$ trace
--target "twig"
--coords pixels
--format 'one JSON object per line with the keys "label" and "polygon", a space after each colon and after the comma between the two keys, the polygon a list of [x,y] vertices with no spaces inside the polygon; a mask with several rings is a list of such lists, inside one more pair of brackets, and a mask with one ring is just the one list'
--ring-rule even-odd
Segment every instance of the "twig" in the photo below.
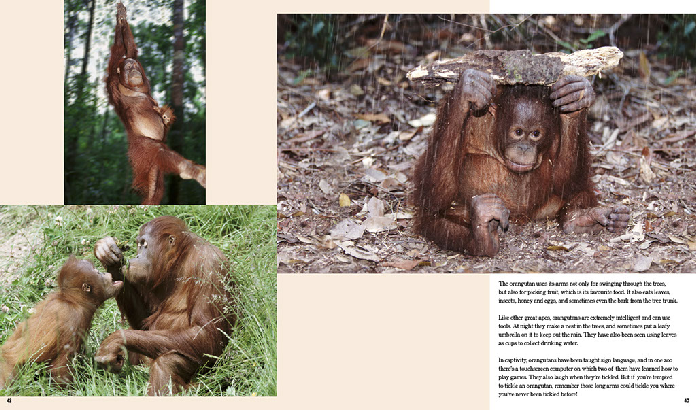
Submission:
{"label": "twig", "polygon": [[302,117],[306,114],[312,109],[316,106],[316,102],[314,101],[306,107],[297,117],[297,119],[301,118]]}
{"label": "twig", "polygon": [[616,44],[615,33],[621,25],[627,21],[632,15],[630,14],[625,14],[623,15],[622,15],[620,20],[618,21],[608,29],[609,33],[610,43],[612,46],[616,46]]}
{"label": "twig", "polygon": [[317,151],[334,152],[338,152],[338,150],[336,149],[322,148],[304,148],[300,147],[292,148],[284,148],[282,147],[278,149],[281,151],[305,151],[310,152]]}

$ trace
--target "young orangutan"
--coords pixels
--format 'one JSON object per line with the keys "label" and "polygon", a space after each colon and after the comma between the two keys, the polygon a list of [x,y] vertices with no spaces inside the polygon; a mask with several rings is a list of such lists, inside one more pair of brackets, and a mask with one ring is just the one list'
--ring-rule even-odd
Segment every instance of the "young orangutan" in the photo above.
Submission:
{"label": "young orangutan", "polygon": [[436,122],[426,151],[419,160],[414,173],[414,201],[417,208],[415,230],[443,248],[476,255],[495,256],[499,250],[499,229],[507,230],[509,219],[522,222],[535,219],[558,218],[564,232],[593,233],[605,229],[611,232],[620,232],[626,229],[630,215],[629,209],[623,205],[598,206],[591,177],[589,142],[586,131],[586,111],[595,99],[591,84],[582,76],[564,76],[551,87],[526,85],[496,86],[490,74],[470,69],[463,72],[455,88],[439,107]]}
{"label": "young orangutan", "polygon": [[162,119],[163,124],[165,128],[164,134],[165,134],[164,140],[166,140],[166,136],[172,124],[176,119],[173,113],[173,109],[167,105],[163,105],[162,107],[156,106],[155,109],[160,115]]}
{"label": "young orangutan", "polygon": [[92,263],[86,260],[80,260],[71,255],[59,272],[57,279],[59,290],[50,294],[35,307],[35,312],[25,321],[19,324],[14,332],[0,349],[0,388],[4,388],[12,378],[16,367],[29,361],[40,362],[48,362],[52,379],[61,387],[72,381],[72,376],[67,366],[74,354],[80,350],[91,324],[92,318],[98,307],[106,300],[116,295],[123,286],[123,281],[112,281],[112,274],[98,272]]}

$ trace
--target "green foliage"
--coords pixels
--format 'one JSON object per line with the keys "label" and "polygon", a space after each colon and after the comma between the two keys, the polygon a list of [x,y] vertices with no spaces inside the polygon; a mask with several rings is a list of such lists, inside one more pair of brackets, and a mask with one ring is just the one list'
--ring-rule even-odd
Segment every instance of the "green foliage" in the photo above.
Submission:
{"label": "green foliage", "polygon": [[289,15],[285,16],[290,20],[291,29],[285,32],[286,54],[287,58],[304,57],[317,63],[319,67],[329,71],[335,71],[339,69],[341,64],[341,47],[337,44],[341,41],[338,36],[338,15]]}
{"label": "green foliage", "polygon": [[[220,248],[231,262],[237,292],[236,305],[242,313],[239,323],[229,336],[228,346],[212,368],[196,375],[193,386],[182,395],[276,395],[277,356],[276,215],[275,206],[125,206],[64,207],[60,206],[42,207],[0,207],[0,238],[11,238],[22,228],[28,230],[21,235],[35,235],[41,243],[21,259],[0,260],[0,271],[6,271],[7,264],[18,263],[16,276],[8,286],[3,283],[3,291],[0,295],[0,306],[5,306],[7,311],[0,311],[0,344],[14,331],[16,323],[27,318],[29,309],[55,289],[56,273],[70,254],[91,260],[98,267],[102,266],[93,255],[93,245],[102,237],[113,236],[121,243],[130,244],[124,256],[131,259],[136,253],[135,239],[139,226],[157,216],[172,215],[183,219],[192,231]],[[95,315],[83,352],[75,357],[72,363],[75,382],[65,390],[57,389],[52,383],[44,364],[29,363],[21,368],[16,379],[0,395],[62,395],[66,396],[107,395],[145,395],[147,387],[148,367],[126,365],[120,374],[112,374],[96,367],[93,356],[102,340],[117,329],[125,328],[114,299],[106,302]]]}
{"label": "green foliage", "polygon": [[664,80],[663,83],[665,85],[669,85],[675,81],[678,78],[684,75],[685,71],[680,69],[679,70],[671,71],[669,77]]}
{"label": "green foliage", "polygon": [[593,42],[607,35],[607,33],[601,30],[596,30],[587,37],[571,43],[565,41],[559,40],[555,41],[564,48],[561,52],[571,53],[575,50],[584,49],[588,49],[593,48]]}
{"label": "green foliage", "polygon": [[191,3],[188,8],[188,17],[184,22],[188,37],[186,44],[186,52],[188,56],[196,58],[203,68],[203,74],[205,77],[206,49],[206,16],[205,0],[200,0]]}
{"label": "green foliage", "polygon": [[668,15],[664,16],[668,27],[666,31],[658,33],[658,38],[661,43],[660,57],[674,57],[686,59],[692,63],[696,63],[696,15],[692,14],[690,15],[687,14],[683,15]]}

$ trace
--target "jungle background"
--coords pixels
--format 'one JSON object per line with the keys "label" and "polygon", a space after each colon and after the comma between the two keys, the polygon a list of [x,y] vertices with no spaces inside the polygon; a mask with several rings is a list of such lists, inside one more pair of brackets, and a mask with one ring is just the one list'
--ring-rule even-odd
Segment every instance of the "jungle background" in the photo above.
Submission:
{"label": "jungle background", "polygon": [[[104,82],[114,32],[117,0],[64,0],[64,204],[117,204],[140,203],[141,199],[131,188],[131,169],[127,156],[127,137],[124,126],[108,102]],[[143,66],[151,84],[153,96],[161,106],[166,104],[172,107],[177,118],[167,136],[167,145],[184,157],[205,166],[206,103],[205,99],[206,49],[206,0],[157,0],[135,1],[124,0],[128,19],[138,47],[138,59]],[[205,190],[197,182],[170,175],[165,178],[165,195],[161,204],[205,204]],[[183,105],[175,105],[171,93],[177,88],[183,89]],[[184,55],[184,63],[180,70],[172,63],[176,54]],[[175,38],[174,23],[183,24],[182,36]]]}
{"label": "jungle background", "polygon": [[[696,272],[696,116],[696,15],[278,15],[277,45],[278,69],[277,102],[278,168],[278,272]],[[594,48],[609,45],[619,47],[625,54],[618,67],[591,79],[598,98],[588,113],[595,186],[602,204],[623,203],[631,208],[631,220],[626,233],[590,235],[564,234],[554,219],[513,226],[502,236],[500,253],[494,258],[476,257],[443,250],[412,232],[413,208],[407,198],[412,189],[410,178],[416,159],[424,152],[435,116],[436,104],[451,87],[431,88],[409,82],[405,74],[416,66],[482,49],[529,49],[538,53]]]}

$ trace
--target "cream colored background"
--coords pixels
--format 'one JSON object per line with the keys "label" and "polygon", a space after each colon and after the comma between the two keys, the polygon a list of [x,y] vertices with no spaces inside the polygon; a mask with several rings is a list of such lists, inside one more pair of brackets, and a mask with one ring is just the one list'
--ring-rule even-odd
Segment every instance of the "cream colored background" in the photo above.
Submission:
{"label": "cream colored background", "polygon": [[2,84],[0,111],[2,126],[0,133],[0,204],[63,204],[63,45],[63,9],[61,1],[39,1],[35,2],[3,2],[0,8],[3,17],[0,26],[0,77]]}
{"label": "cream colored background", "polygon": [[[236,398],[14,398],[11,405],[0,399],[0,410],[51,406],[77,408],[122,409],[124,405],[151,406],[155,399],[175,407],[222,406],[238,409],[415,408],[488,408],[488,276],[473,275],[280,275],[278,279],[278,397]],[[207,6],[208,52],[207,203],[212,204],[274,204],[276,200],[276,128],[275,123],[276,63],[276,12],[323,11],[337,3],[315,2],[289,3],[275,6],[258,2],[243,3],[209,0]],[[0,169],[4,181],[0,187],[0,204],[63,204],[63,3],[45,0],[29,2],[2,2],[2,60],[3,96],[1,108]],[[375,2],[350,2],[350,11],[375,11]],[[380,2],[381,12],[404,8],[402,1]],[[465,12],[467,5],[460,1],[446,12]],[[486,11],[488,2],[476,2],[477,11]]]}
{"label": "cream colored background", "polygon": [[293,408],[324,409],[488,409],[488,275],[349,275],[318,274],[314,275],[279,274],[278,279],[279,348],[278,399]]}

